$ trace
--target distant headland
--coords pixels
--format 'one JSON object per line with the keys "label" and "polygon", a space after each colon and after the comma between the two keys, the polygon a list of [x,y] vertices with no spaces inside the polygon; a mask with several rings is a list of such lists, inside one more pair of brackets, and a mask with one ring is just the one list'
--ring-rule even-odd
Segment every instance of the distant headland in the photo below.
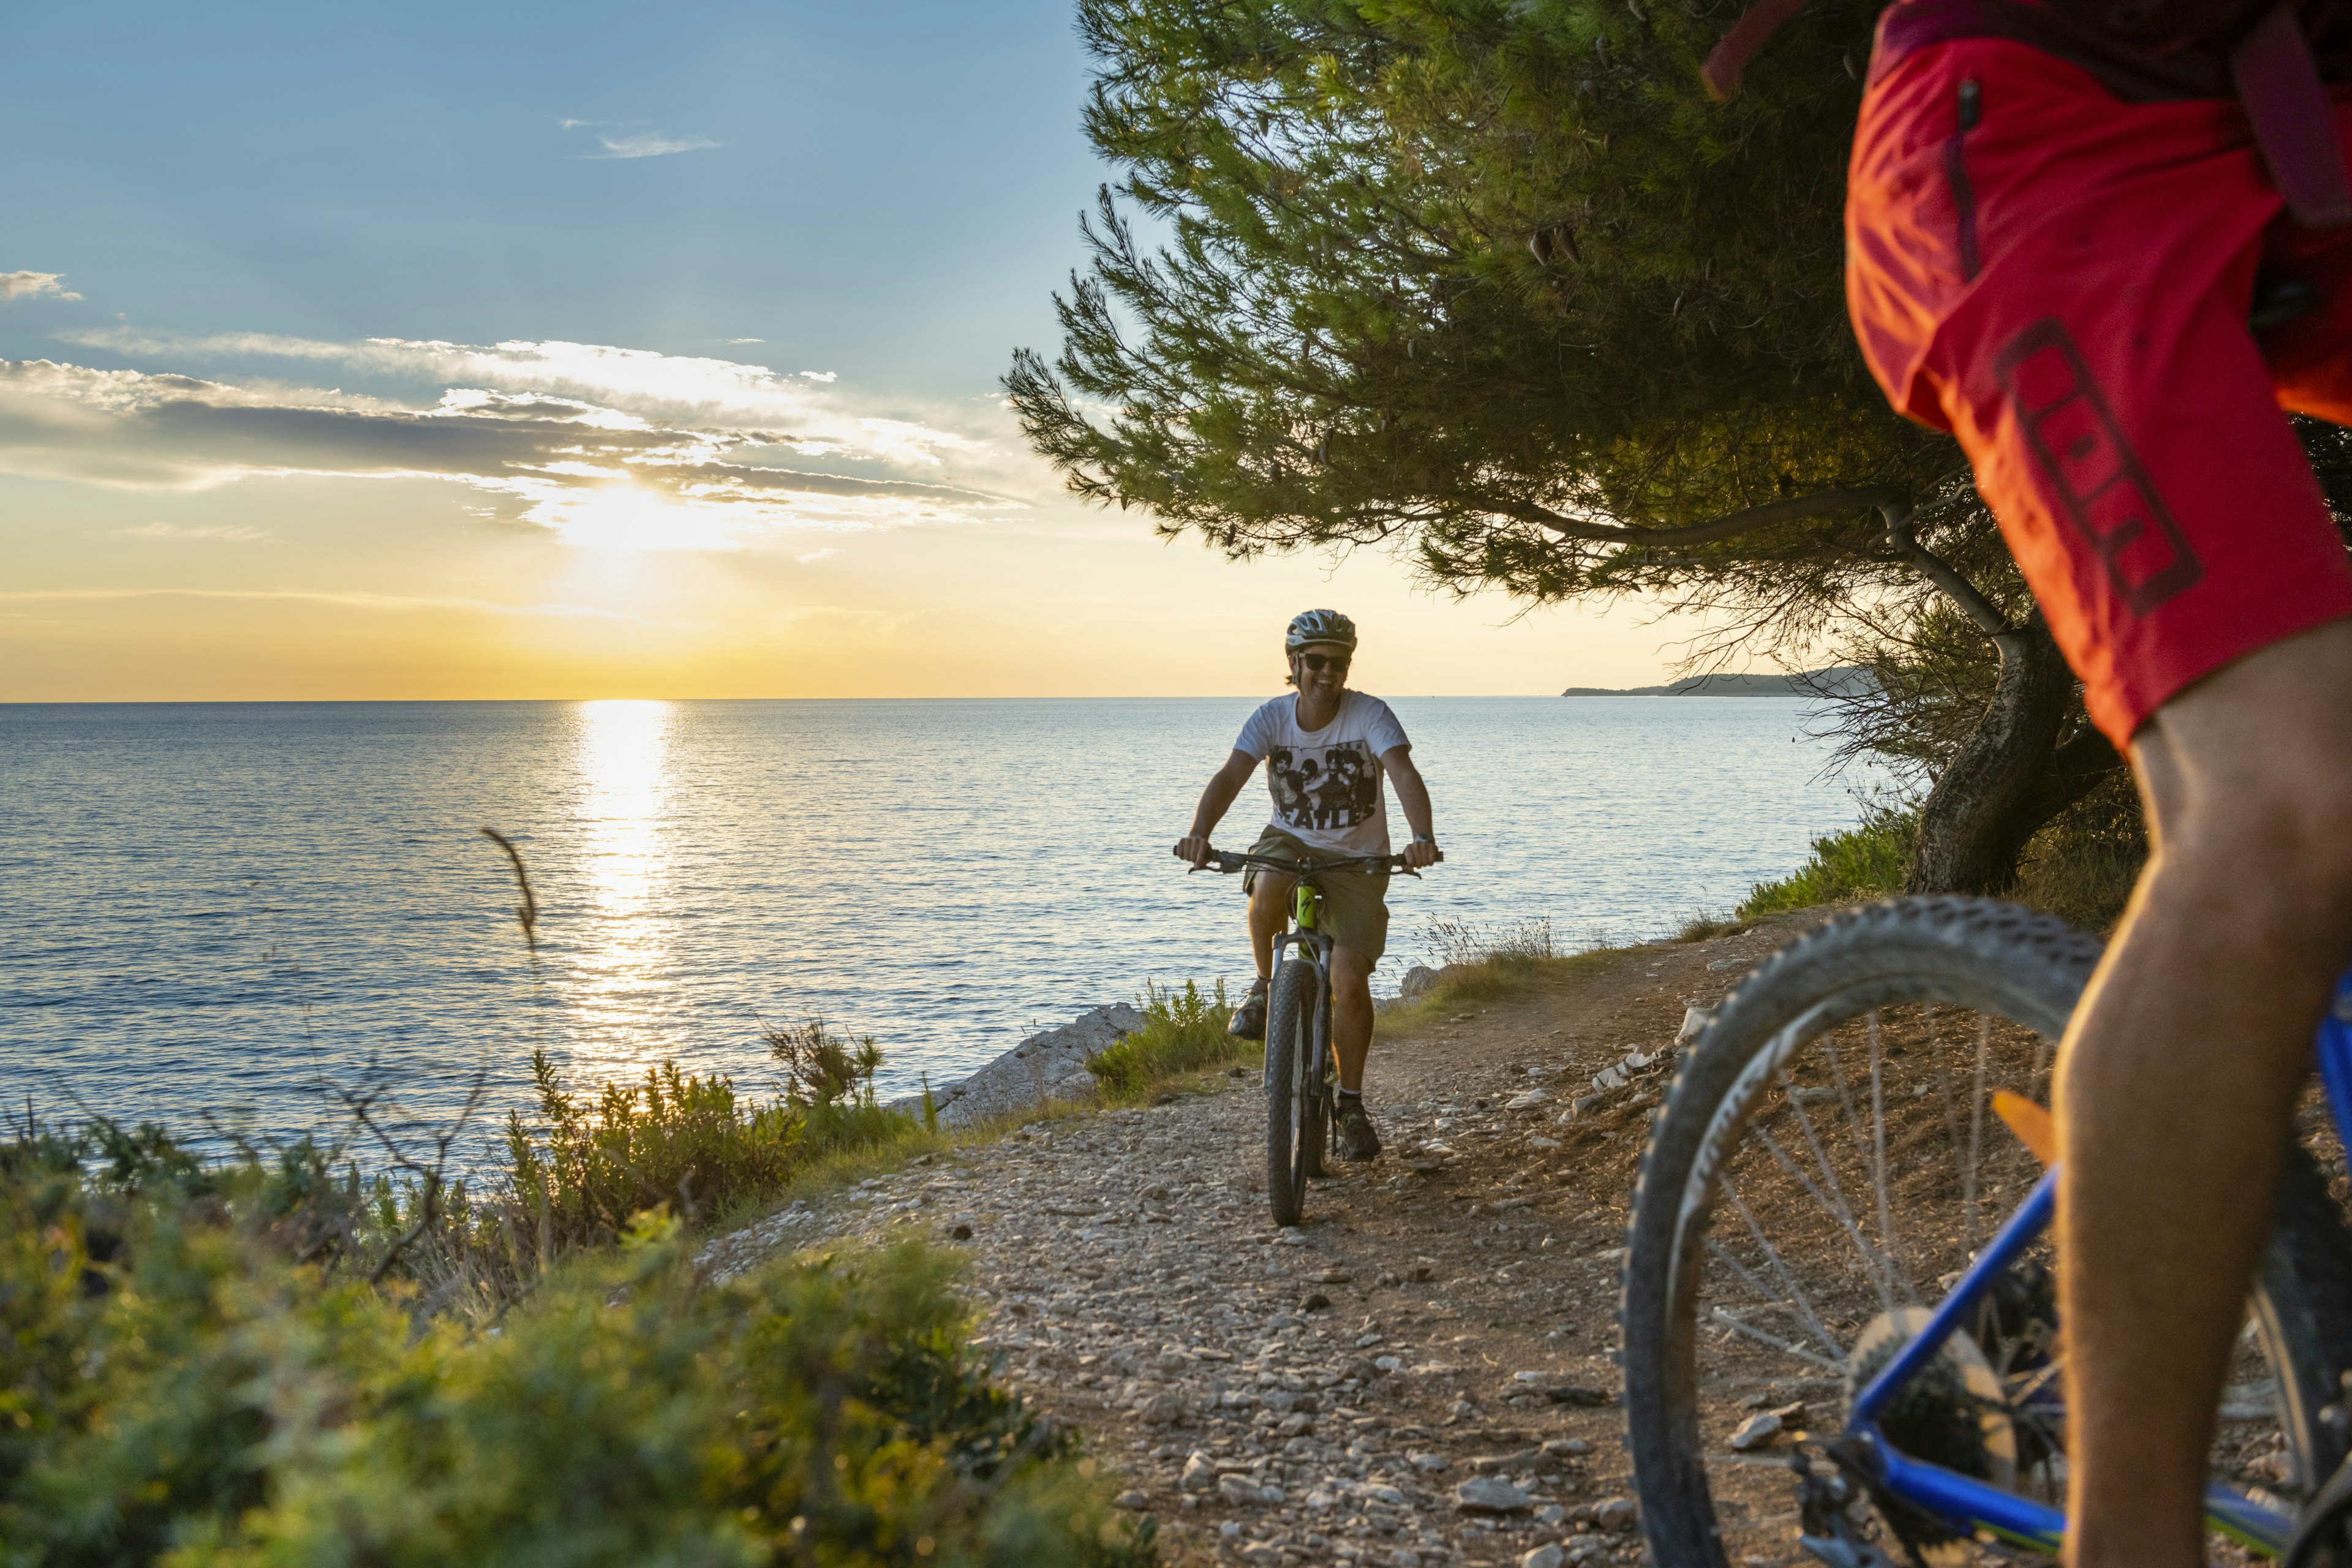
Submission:
{"label": "distant headland", "polygon": [[1723,673],[1696,677],[1668,684],[1630,689],[1569,688],[1560,694],[1566,697],[1699,696],[1795,698],[1847,695],[1870,688],[1871,677],[1861,667],[1831,667],[1811,671],[1776,675]]}

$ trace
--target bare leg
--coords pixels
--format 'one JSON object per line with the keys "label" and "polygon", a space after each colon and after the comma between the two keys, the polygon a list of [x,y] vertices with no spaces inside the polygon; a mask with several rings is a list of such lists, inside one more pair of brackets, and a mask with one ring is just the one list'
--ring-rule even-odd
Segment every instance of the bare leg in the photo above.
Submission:
{"label": "bare leg", "polygon": [[1368,981],[1374,962],[1360,952],[1343,945],[1335,945],[1332,952],[1331,980],[1333,997],[1333,1041],[1340,1089],[1360,1094],[1373,1027],[1373,1011]]}
{"label": "bare leg", "polygon": [[2175,698],[2143,731],[2133,749],[2156,848],[2122,926],[2067,1034],[2056,1091],[2065,1159],[2060,1191],[2063,1315],[2068,1335],[2073,1521],[2066,1557],[2074,1568],[2193,1568],[2204,1560],[2200,1498],[2219,1389],[2268,1221],[2280,1152],[2294,1100],[2309,1072],[2312,1037],[2352,942],[2352,623],[2336,622],[2252,655]]}
{"label": "bare leg", "polygon": [[1255,877],[1248,909],[1248,921],[1255,972],[1260,980],[1269,980],[1273,973],[1273,957],[1276,942],[1287,928],[1296,879],[1261,870]]}

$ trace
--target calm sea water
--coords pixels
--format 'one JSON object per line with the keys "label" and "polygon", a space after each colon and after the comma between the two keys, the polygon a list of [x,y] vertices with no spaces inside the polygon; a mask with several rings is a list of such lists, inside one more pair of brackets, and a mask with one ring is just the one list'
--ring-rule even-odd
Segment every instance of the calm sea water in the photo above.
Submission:
{"label": "calm sea water", "polygon": [[[884,1044],[891,1090],[958,1076],[1035,1030],[1160,982],[1247,975],[1237,879],[1186,875],[1167,851],[1255,700],[683,702],[0,706],[0,1099],[228,1133],[279,1135],[325,1121],[337,1088],[388,1088],[410,1126],[448,1115],[483,1071],[492,1111],[519,1101],[534,1047],[587,1082],[667,1060],[767,1085],[763,1027],[818,1016]],[[1800,861],[1811,836],[1852,823],[1850,784],[1818,777],[1825,749],[1804,735],[1804,706],[1790,700],[1406,699],[1394,701],[1431,787],[1448,860],[1420,882],[1398,880],[1386,987],[1426,950],[1429,916],[1500,924],[1544,917],[1565,942],[1655,935]],[[478,826],[509,834],[530,863],[541,909],[536,958],[520,937],[509,868]],[[1253,784],[1218,840],[1242,848],[1265,817],[1263,784]]]}

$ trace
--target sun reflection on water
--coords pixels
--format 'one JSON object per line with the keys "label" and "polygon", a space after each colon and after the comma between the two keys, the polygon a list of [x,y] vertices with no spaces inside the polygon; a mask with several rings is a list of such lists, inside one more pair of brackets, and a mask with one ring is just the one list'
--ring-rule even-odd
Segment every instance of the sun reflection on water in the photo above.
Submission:
{"label": "sun reflection on water", "polygon": [[588,904],[579,945],[574,995],[590,1039],[601,1046],[614,1068],[656,1054],[655,1021],[657,1006],[670,989],[667,938],[661,908],[668,870],[666,847],[675,709],[659,700],[600,700],[579,703],[574,724],[578,775],[583,783],[579,821],[585,837],[583,870]]}

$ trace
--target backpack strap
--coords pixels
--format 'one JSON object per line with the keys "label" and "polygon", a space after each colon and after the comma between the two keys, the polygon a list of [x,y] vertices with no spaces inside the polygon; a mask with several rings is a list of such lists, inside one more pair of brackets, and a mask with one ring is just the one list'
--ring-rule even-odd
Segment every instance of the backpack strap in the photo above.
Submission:
{"label": "backpack strap", "polygon": [[[1916,49],[1960,38],[1999,37],[2033,47],[2084,68],[2117,98],[2129,103],[2233,96],[2243,107],[2273,181],[2298,222],[2313,227],[2352,226],[2352,173],[2347,170],[2331,102],[2294,0],[2279,0],[2230,47],[2194,45],[2158,51],[2137,46],[2054,5],[2027,4],[2020,0],[1898,0],[1880,16],[1869,76],[1874,82]],[[1805,0],[1758,0],[1709,54],[1700,71],[1706,88],[1719,100],[1736,90],[1745,68],[1775,33],[1800,11]]]}
{"label": "backpack strap", "polygon": [[2263,16],[2229,55],[2235,92],[2244,107],[2273,182],[2299,223],[2315,227],[2352,225],[2352,176],[2347,170],[2331,102],[2293,5],[2282,2]]}

